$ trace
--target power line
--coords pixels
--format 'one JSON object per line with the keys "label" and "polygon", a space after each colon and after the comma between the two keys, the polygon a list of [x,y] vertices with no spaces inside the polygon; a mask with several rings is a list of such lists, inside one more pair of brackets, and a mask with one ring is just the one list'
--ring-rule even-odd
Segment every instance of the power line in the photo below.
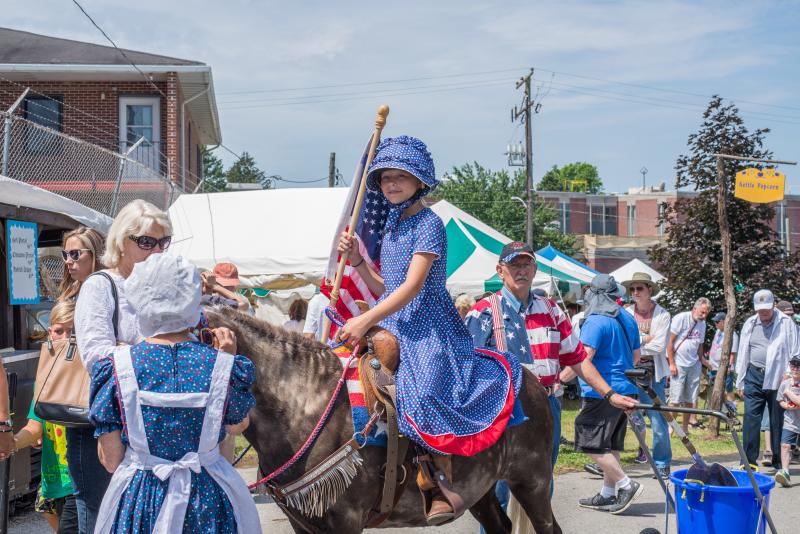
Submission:
{"label": "power line", "polygon": [[147,76],[144,72],[140,70],[138,66],[125,54],[124,50],[120,49],[116,44],[109,36],[95,21],[78,2],[77,0],[71,0],[88,19],[113,46],[130,64],[135,70],[141,74],[143,78],[165,98],[167,98],[166,94],[153,82],[151,77]]}
{"label": "power line", "polygon": [[[441,89],[436,89],[425,91],[406,91],[385,93],[377,92],[373,95],[367,96],[354,96],[339,98],[333,98],[329,99],[321,95],[317,95],[313,97],[296,97],[292,99],[287,99],[283,102],[271,104],[265,104],[229,107],[220,109],[232,110],[253,109],[261,108],[278,107],[293,105],[313,104],[370,99],[381,97],[400,96],[445,92],[507,84],[509,80],[502,81],[482,82],[456,87]],[[300,100],[304,98],[323,98],[320,100]],[[355,95],[362,93],[352,93]]]}
{"label": "power line", "polygon": [[378,85],[394,83],[402,83],[433,80],[493,74],[513,72],[517,72],[525,68],[515,68],[513,69],[506,69],[476,72],[425,77],[386,80],[380,81],[362,82],[358,82],[302,87],[275,89],[252,90],[223,92],[217,93],[220,95],[245,94],[250,94],[297,91],[349,87],[371,85]]}
{"label": "power line", "polygon": [[475,84],[507,83],[511,78],[504,78],[500,79],[485,80],[473,82],[459,82],[435,85],[424,85],[405,87],[393,90],[391,89],[384,89],[354,92],[352,91],[346,92],[299,96],[295,97],[260,98],[256,99],[227,101],[220,102],[220,104],[238,104],[257,103],[282,102],[306,99],[328,98],[332,97],[345,96],[378,95],[384,94],[388,91],[407,91],[419,89],[434,89],[455,87],[456,88],[467,85],[471,86]]}

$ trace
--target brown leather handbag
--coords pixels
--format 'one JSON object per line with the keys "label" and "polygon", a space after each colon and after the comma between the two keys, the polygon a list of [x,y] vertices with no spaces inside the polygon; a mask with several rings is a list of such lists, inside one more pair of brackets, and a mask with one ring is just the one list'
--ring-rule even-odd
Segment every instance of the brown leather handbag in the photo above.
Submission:
{"label": "brown leather handbag", "polygon": [[[43,420],[72,428],[89,428],[93,426],[89,420],[89,402],[90,376],[83,364],[78,351],[75,334],[68,339],[47,343],[42,346],[36,378],[36,394],[34,413]],[[118,339],[118,314],[119,302],[115,284],[107,273],[99,272],[94,274],[103,276],[109,280],[114,301],[113,323],[115,339]]]}

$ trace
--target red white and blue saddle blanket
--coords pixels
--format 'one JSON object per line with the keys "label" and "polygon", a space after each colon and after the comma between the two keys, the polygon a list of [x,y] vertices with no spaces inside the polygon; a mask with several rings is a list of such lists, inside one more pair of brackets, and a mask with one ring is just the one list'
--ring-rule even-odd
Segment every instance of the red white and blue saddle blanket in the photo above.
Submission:
{"label": "red white and blue saddle blanket", "polygon": [[[354,358],[345,373],[346,385],[351,408],[351,412],[354,428],[354,432],[361,432],[366,425],[370,417],[368,409],[366,405],[363,388],[358,367],[358,358]],[[388,431],[385,422],[379,420],[372,429],[367,437],[367,445],[386,447]],[[334,350],[339,359],[341,365],[344,367],[349,359],[351,352],[343,347]]]}

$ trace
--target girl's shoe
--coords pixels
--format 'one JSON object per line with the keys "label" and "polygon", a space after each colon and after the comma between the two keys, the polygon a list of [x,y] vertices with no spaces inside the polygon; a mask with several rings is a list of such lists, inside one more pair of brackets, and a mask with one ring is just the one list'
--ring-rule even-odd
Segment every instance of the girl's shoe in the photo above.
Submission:
{"label": "girl's shoe", "polygon": [[783,487],[791,487],[791,480],[790,475],[788,471],[783,469],[779,469],[775,475],[775,481]]}

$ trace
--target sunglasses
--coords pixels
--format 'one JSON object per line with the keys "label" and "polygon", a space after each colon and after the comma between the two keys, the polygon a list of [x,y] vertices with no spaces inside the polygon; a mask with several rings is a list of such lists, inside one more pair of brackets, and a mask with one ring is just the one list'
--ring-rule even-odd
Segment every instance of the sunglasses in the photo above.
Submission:
{"label": "sunglasses", "polygon": [[157,246],[163,251],[167,249],[171,242],[172,236],[166,236],[159,239],[147,235],[139,236],[131,235],[127,237],[136,243],[139,248],[143,250],[152,250]]}
{"label": "sunglasses", "polygon": [[643,291],[645,290],[647,286],[631,286],[630,289],[631,292],[636,292]]}
{"label": "sunglasses", "polygon": [[78,262],[83,252],[91,252],[91,249],[82,248],[80,249],[62,250],[61,253],[63,261],[66,262],[70,259],[74,262]]}

